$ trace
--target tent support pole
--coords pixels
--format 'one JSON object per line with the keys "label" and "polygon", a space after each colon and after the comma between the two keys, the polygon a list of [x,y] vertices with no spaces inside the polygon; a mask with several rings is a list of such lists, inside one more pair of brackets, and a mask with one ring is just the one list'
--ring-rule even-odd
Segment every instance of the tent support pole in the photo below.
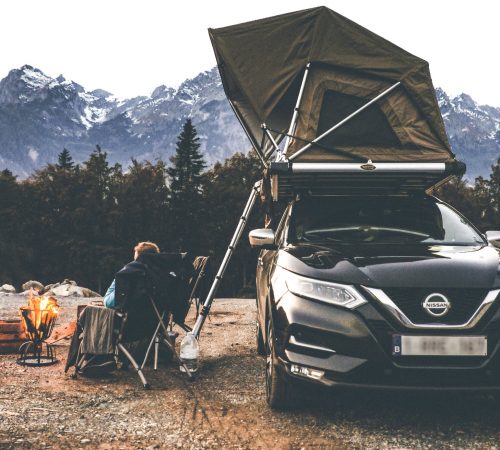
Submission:
{"label": "tent support pole", "polygon": [[311,65],[310,61],[306,66],[301,85],[294,110],[289,129],[288,131],[284,147],[283,152],[277,151],[276,161],[280,161],[285,159],[286,154],[291,141],[290,135],[294,135],[297,123],[299,111],[300,106],[304,90]]}
{"label": "tent support pole", "polygon": [[245,132],[248,139],[255,150],[263,166],[266,168],[268,167],[268,163],[262,149],[249,133],[241,118],[233,104],[233,102],[228,98],[229,103],[231,107],[241,126]]}
{"label": "tent support pole", "polygon": [[[279,151],[279,146],[281,142],[285,137],[285,133],[276,132],[279,136],[278,138],[274,138],[269,128],[264,122],[261,126],[263,133],[263,141],[262,146],[263,152],[267,161],[269,161],[271,156],[275,151]],[[267,146],[264,145],[266,141],[266,136],[269,140],[270,148],[266,150]]]}
{"label": "tent support pole", "polygon": [[401,84],[401,82],[398,82],[393,85],[368,102],[357,110],[342,120],[326,131],[321,135],[316,138],[310,143],[306,145],[292,155],[289,159],[292,160],[294,159],[306,151],[316,143],[321,140],[332,132],[340,127],[367,108],[380,99],[388,94]]}
{"label": "tent support pole", "polygon": [[250,214],[255,204],[258,195],[261,182],[259,181],[253,186],[247,202],[227,250],[216,275],[209,292],[206,298],[191,333],[198,339],[205,320],[208,315],[217,290],[223,278],[226,269],[237,245],[240,240]]}
{"label": "tent support pole", "polygon": [[280,151],[278,144],[270,132],[265,123],[264,122],[261,126],[264,132],[264,136],[267,136],[273,147],[265,156],[270,157],[274,151],[276,151],[278,155]]}

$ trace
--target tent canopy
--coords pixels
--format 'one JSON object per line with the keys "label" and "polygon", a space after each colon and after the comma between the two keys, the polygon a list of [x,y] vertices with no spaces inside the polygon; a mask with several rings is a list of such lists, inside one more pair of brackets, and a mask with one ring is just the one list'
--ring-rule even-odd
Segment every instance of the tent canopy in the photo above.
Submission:
{"label": "tent canopy", "polygon": [[[350,162],[364,160],[376,162],[451,162],[453,158],[436,98],[427,62],[411,54],[326,7],[318,7],[227,27],[209,30],[225,92],[255,148],[263,139],[262,125],[266,124],[276,140],[288,132],[302,83],[303,89],[295,128],[285,156],[291,159],[297,151],[296,162]],[[354,117],[303,152],[299,152],[303,147],[391,87],[391,90]],[[310,67],[303,85],[304,76],[309,62]]]}

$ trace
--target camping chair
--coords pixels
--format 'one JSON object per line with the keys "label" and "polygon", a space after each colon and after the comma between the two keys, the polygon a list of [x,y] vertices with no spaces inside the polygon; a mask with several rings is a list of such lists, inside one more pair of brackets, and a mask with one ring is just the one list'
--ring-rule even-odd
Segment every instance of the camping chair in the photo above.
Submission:
{"label": "camping chair", "polygon": [[[150,387],[143,370],[148,360],[151,350],[154,344],[154,369],[157,370],[159,346],[162,342],[177,362],[182,365],[191,379],[192,375],[180,360],[175,349],[175,338],[177,334],[172,331],[173,323],[177,323],[183,330],[190,331],[189,327],[183,323],[195,295],[205,285],[200,280],[205,272],[206,261],[195,272],[186,254],[152,254],[144,253],[135,261],[130,263],[117,273],[115,279],[115,298],[117,307],[113,312],[113,353],[109,355],[88,354],[82,351],[83,339],[78,340],[76,357],[68,359],[66,372],[71,364],[75,366],[74,379],[79,372],[103,368],[111,368],[131,364],[136,371],[145,388]],[[148,341],[147,349],[141,358],[134,357],[130,346],[144,340]],[[89,307],[91,313],[104,316],[111,311],[104,308]],[[77,341],[80,333],[75,333]]]}
{"label": "camping chair", "polygon": [[[186,302],[180,302],[169,312],[165,311],[161,312],[156,306],[156,302],[152,301],[158,321],[154,334],[150,341],[145,354],[143,362],[139,369],[143,370],[154,344],[154,351],[153,368],[157,371],[159,349],[160,343],[164,343],[171,352],[174,357],[180,362],[175,350],[175,339],[179,334],[172,331],[174,323],[188,333],[192,328],[185,323],[185,319],[192,304],[195,303],[196,309],[196,314],[198,315],[202,299],[206,296],[209,287],[208,282],[212,273],[208,256],[197,256],[194,260],[192,265],[193,269],[188,282],[188,288],[189,296]],[[185,371],[190,375],[190,371]]]}

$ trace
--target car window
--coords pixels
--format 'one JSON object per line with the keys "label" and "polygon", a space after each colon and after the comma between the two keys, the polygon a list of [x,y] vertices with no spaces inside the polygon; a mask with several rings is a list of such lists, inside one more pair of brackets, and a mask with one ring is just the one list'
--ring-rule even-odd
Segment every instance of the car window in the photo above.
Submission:
{"label": "car window", "polygon": [[467,245],[484,243],[483,239],[467,221],[452,209],[432,198],[417,199],[392,197],[377,198],[371,197],[361,198],[346,197],[342,198],[310,199],[296,204],[293,211],[289,231],[289,241],[294,242],[322,242],[326,241],[357,244],[397,243],[402,244],[419,243],[432,245],[439,244]]}

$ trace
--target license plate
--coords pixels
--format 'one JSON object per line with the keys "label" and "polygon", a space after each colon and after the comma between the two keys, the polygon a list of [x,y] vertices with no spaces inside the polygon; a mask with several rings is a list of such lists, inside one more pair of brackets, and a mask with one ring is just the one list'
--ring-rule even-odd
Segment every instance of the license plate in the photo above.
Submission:
{"label": "license plate", "polygon": [[393,355],[398,356],[487,356],[487,336],[415,336],[393,335]]}

